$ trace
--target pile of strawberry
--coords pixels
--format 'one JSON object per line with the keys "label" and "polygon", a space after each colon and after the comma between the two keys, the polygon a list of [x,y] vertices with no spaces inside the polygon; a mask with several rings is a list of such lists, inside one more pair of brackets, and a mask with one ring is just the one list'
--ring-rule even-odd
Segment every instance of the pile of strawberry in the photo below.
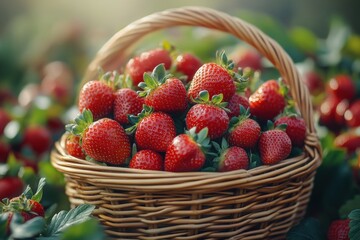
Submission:
{"label": "pile of strawberry", "polygon": [[80,91],[78,106],[80,113],[73,123],[66,125],[69,136],[66,141],[66,149],[69,154],[77,158],[92,160],[98,163],[150,170],[161,170],[175,172],[200,171],[228,171],[253,168],[262,164],[268,165],[277,163],[295,154],[299,154],[303,146],[306,133],[305,121],[295,112],[285,85],[275,80],[264,81],[253,93],[248,86],[250,76],[234,69],[234,62],[228,59],[224,52],[218,53],[216,62],[202,63],[198,57],[189,53],[176,54],[170,51],[158,48],[144,52],[128,61],[123,75],[119,75],[115,72],[103,74],[96,80],[87,82]]}

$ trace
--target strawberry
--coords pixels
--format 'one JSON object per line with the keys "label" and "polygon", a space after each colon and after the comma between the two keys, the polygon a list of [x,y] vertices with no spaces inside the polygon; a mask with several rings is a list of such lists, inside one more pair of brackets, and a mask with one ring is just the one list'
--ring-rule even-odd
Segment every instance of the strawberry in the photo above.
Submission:
{"label": "strawberry", "polygon": [[8,222],[10,223],[14,213],[19,213],[22,217],[25,223],[26,222],[36,217],[45,217],[45,213],[44,208],[40,203],[43,193],[42,189],[45,183],[44,178],[39,181],[38,189],[34,195],[32,191],[29,186],[22,195],[9,199],[5,199],[0,205],[0,213],[9,213],[8,218]]}
{"label": "strawberry", "polygon": [[232,97],[228,103],[227,108],[228,110],[229,108],[230,112],[227,112],[230,120],[233,117],[239,116],[240,112],[239,104],[240,105],[241,105],[246,109],[250,108],[249,107],[249,102],[248,98],[237,93],[235,93]]}
{"label": "strawberry", "polygon": [[11,121],[11,118],[8,113],[4,110],[0,108],[0,136],[2,136],[5,128],[7,124]]}
{"label": "strawberry", "polygon": [[168,113],[180,113],[185,111],[187,107],[187,95],[185,87],[179,79],[175,78],[171,78],[167,75],[163,63],[155,67],[151,75],[147,73],[144,74],[144,82],[141,82],[138,86],[144,90],[139,92],[140,97],[145,97],[144,101],[147,106],[154,108],[154,111],[160,111]]}
{"label": "strawberry", "polygon": [[138,148],[142,150],[147,149],[152,150],[158,152],[165,152],[171,142],[176,136],[176,132],[174,120],[167,114],[162,112],[153,112],[153,109],[151,107],[144,105],[144,108],[142,112],[136,116],[132,115],[129,117],[130,123],[134,124],[133,126],[128,128],[127,131],[129,134],[135,132],[135,141]]}
{"label": "strawberry", "polygon": [[124,89],[120,89],[115,93],[114,108],[114,119],[117,121],[121,124],[129,124],[128,115],[136,115],[140,113],[143,107],[144,101],[144,99],[138,96],[138,95],[134,90],[127,88],[122,88]]}
{"label": "strawberry", "polygon": [[229,118],[225,110],[223,109],[226,103],[222,102],[222,94],[218,95],[214,95],[210,102],[209,98],[210,98],[209,94],[206,90],[200,92],[198,97],[195,101],[199,103],[191,107],[186,116],[186,125],[188,130],[194,127],[198,129],[208,128],[208,135],[210,139],[215,139],[221,137],[226,131],[228,127],[229,123]]}
{"label": "strawberry", "polygon": [[207,148],[210,148],[210,140],[207,136],[208,130],[207,128],[202,129],[198,134],[195,133],[197,129],[193,128],[183,134],[181,134],[175,137],[169,146],[166,152],[165,157],[165,161],[164,165],[165,171],[177,172],[181,172],[198,171],[204,166],[206,158],[205,156]]}
{"label": "strawberry", "polygon": [[263,67],[262,66],[262,60],[261,56],[257,51],[250,49],[249,48],[245,49],[242,48],[235,52],[237,53],[232,56],[232,60],[233,58],[236,68],[242,68],[242,69],[246,68],[250,68],[256,71],[261,71]]}
{"label": "strawberry", "polygon": [[332,221],[329,227],[327,234],[327,239],[330,240],[349,240],[350,223],[350,219],[345,219],[341,220],[336,220]]}
{"label": "strawberry", "polygon": [[93,122],[93,117],[90,110],[85,109],[75,120],[75,123],[66,125],[66,130],[71,133],[80,137],[82,144],[82,148],[87,156],[97,161],[109,164],[120,165],[124,163],[130,156],[131,150],[130,141],[123,128],[117,121],[107,118],[103,118],[97,121]]}
{"label": "strawberry", "polygon": [[[23,182],[19,177],[11,176],[7,176],[0,178],[0,190],[1,188],[0,195],[0,201],[5,198],[9,198],[10,199],[19,196],[22,192],[24,187],[24,183]],[[1,209],[1,205],[0,203],[0,207]]]}
{"label": "strawberry", "polygon": [[10,145],[6,142],[0,139],[0,164],[2,163],[6,163],[11,150],[11,149]]}
{"label": "strawberry", "polygon": [[342,75],[337,75],[330,79],[331,80],[327,83],[326,90],[327,92],[333,95],[342,100],[342,99],[346,99],[351,100],[355,97],[356,92],[356,88],[354,83],[350,76],[345,74],[340,74]]}
{"label": "strawberry", "polygon": [[224,172],[237,170],[242,169],[248,169],[249,165],[249,160],[248,156],[246,152],[243,148],[235,146],[229,147],[229,146],[225,139],[223,137],[221,146],[217,143],[216,142],[212,142],[214,148],[218,151],[219,155],[218,157],[214,159],[215,168],[220,172]]}
{"label": "strawberry", "polygon": [[70,135],[66,140],[65,149],[67,152],[69,154],[74,157],[81,159],[85,159],[86,157],[85,153],[84,153],[80,144],[80,137],[75,135]]}
{"label": "strawberry", "polygon": [[347,126],[351,128],[360,126],[360,100],[356,100],[350,105],[349,109],[348,109],[345,111],[344,116]]}
{"label": "strawberry", "polygon": [[277,119],[274,123],[275,127],[280,125],[281,124],[287,124],[286,131],[287,134],[291,140],[292,144],[292,146],[300,147],[300,148],[304,146],[304,144],[306,133],[306,127],[304,119],[300,117],[294,116],[296,115],[293,115],[289,116],[283,116]]}
{"label": "strawberry", "polygon": [[230,122],[230,126],[229,130],[228,139],[230,145],[239,147],[247,149],[250,149],[255,147],[259,139],[261,133],[261,129],[258,123],[254,120],[250,118],[249,110],[245,110],[243,106],[239,107],[241,113],[240,116],[232,118]]}
{"label": "strawberry", "polygon": [[114,97],[115,99],[114,90],[114,86],[110,86],[115,82],[110,80],[111,73],[106,73],[97,80],[93,80],[86,83],[81,89],[79,94],[79,98],[78,107],[80,112],[83,112],[84,109],[87,109],[91,111],[95,120],[106,117],[112,113],[113,107]]}
{"label": "strawberry", "polygon": [[159,171],[163,170],[163,165],[164,165],[163,161],[163,157],[158,153],[154,151],[150,150],[142,150],[138,152],[137,152],[130,161],[129,168],[141,169],[148,170],[155,170]]}
{"label": "strawberry", "polygon": [[143,74],[146,72],[150,72],[158,65],[162,63],[163,63],[165,68],[168,69],[171,67],[172,61],[169,52],[163,49],[154,49],[149,51],[141,53],[140,55],[130,59],[127,64],[126,67],[126,71],[130,76],[133,82],[133,85],[137,86],[139,83],[143,81]]}
{"label": "strawberry", "polygon": [[315,96],[320,94],[323,91],[324,87],[324,82],[322,78],[317,72],[313,71],[306,71],[301,79],[307,87],[309,90],[310,94]]}
{"label": "strawberry", "polygon": [[236,89],[235,78],[237,78],[236,73],[232,71],[234,64],[230,59],[230,62],[224,52],[222,52],[218,57],[218,63],[207,63],[203,65],[197,70],[189,87],[188,92],[188,96],[191,101],[197,97],[200,91],[207,90],[210,95],[210,99],[213,95],[223,94],[223,98],[225,102],[228,102],[235,93]]}
{"label": "strawberry", "polygon": [[346,124],[345,116],[345,112],[349,109],[350,104],[348,99],[343,99],[337,104],[335,112],[335,119],[336,123],[340,126],[342,126]]}
{"label": "strawberry", "polygon": [[22,146],[24,147],[26,146],[30,148],[37,156],[39,156],[50,150],[51,145],[52,143],[51,134],[49,130],[45,127],[41,126],[30,126],[25,129],[23,139]]}
{"label": "strawberry", "polygon": [[195,73],[202,65],[202,64],[201,60],[194,55],[189,53],[185,53],[177,56],[175,64],[176,68],[176,71],[180,72],[186,75],[187,77],[186,82],[190,82],[192,80]]}
{"label": "strawberry", "polygon": [[347,153],[351,154],[355,152],[358,149],[360,149],[360,135],[355,132],[350,131],[352,132],[347,132],[340,134],[335,138],[334,142],[334,146],[338,147],[339,148],[345,149]]}
{"label": "strawberry", "polygon": [[276,130],[271,128],[273,127],[269,127],[269,129],[261,134],[258,145],[262,163],[266,165],[276,164],[277,163],[289,156],[292,147],[291,143],[291,139],[289,137],[283,129],[283,125],[279,125]]}
{"label": "strawberry", "polygon": [[271,120],[275,117],[282,112],[286,104],[285,98],[284,97],[283,88],[279,86],[278,82],[274,80],[269,80],[261,85],[250,97],[249,100],[250,110],[251,114],[255,116],[261,121]]}
{"label": "strawberry", "polygon": [[337,130],[342,127],[335,121],[336,117],[336,109],[341,100],[335,96],[331,95],[328,96],[328,97],[324,99],[324,100],[320,106],[319,111],[319,116],[320,114],[319,121],[320,125],[326,126],[329,129],[333,131],[337,131]]}

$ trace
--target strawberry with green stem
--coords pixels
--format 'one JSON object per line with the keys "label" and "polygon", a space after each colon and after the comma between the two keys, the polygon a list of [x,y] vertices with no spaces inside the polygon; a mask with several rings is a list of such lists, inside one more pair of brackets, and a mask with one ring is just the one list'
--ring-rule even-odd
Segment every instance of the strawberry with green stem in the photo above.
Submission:
{"label": "strawberry with green stem", "polygon": [[251,114],[255,116],[260,121],[265,121],[274,119],[278,115],[283,111],[286,105],[286,101],[285,97],[288,91],[285,85],[279,83],[275,80],[269,80],[264,83],[250,96],[249,100],[250,110]]}
{"label": "strawberry with green stem", "polygon": [[79,98],[78,107],[80,112],[83,112],[85,108],[92,112],[94,120],[97,120],[108,116],[112,113],[113,109],[113,105],[115,97],[114,95],[116,82],[119,78],[119,76],[116,72],[112,73],[108,72],[100,76],[99,75],[99,80],[93,80],[86,83],[81,89],[79,94]]}
{"label": "strawberry with green stem", "polygon": [[214,159],[214,167],[220,172],[224,172],[237,170],[242,169],[248,169],[249,165],[249,160],[248,156],[246,152],[243,148],[235,146],[229,147],[228,142],[223,138],[221,143],[221,147],[217,142],[212,142],[213,147],[215,148],[219,155],[219,156]]}
{"label": "strawberry with green stem", "polygon": [[93,122],[93,116],[90,110],[85,109],[75,120],[75,123],[66,125],[66,130],[75,135],[80,137],[81,141],[81,146],[87,156],[97,161],[109,164],[119,165],[124,164],[126,160],[130,157],[131,149],[129,137],[127,136],[123,127],[117,121],[107,118],[103,118],[97,121]]}
{"label": "strawberry with green stem", "polygon": [[186,82],[190,82],[193,78],[193,77],[196,72],[202,65],[202,61],[193,54],[189,53],[182,53],[184,54],[179,54],[176,58],[175,64],[176,70],[176,71],[180,72],[186,75]]}
{"label": "strawberry with green stem", "polygon": [[135,115],[139,114],[142,110],[144,102],[144,99],[137,95],[136,91],[135,91],[129,88],[123,88],[118,90],[117,90],[115,94],[114,107],[114,119],[123,125],[129,124],[128,115]]}
{"label": "strawberry with green stem", "polygon": [[152,74],[144,73],[144,82],[140,82],[138,86],[144,91],[139,91],[138,93],[140,97],[144,97],[144,101],[147,106],[154,108],[154,111],[159,111],[169,113],[180,113],[185,111],[187,107],[187,95],[185,87],[179,79],[171,77],[171,75],[166,74],[166,70],[163,64],[158,64],[153,70]]}
{"label": "strawberry with green stem", "polygon": [[165,152],[173,139],[175,138],[176,134],[176,130],[174,120],[168,114],[161,112],[154,112],[153,108],[148,106],[144,105],[142,112],[136,116],[131,114],[129,117],[129,121],[133,126],[126,129],[127,133],[131,134],[135,132],[135,140],[137,147],[141,150],[147,149],[152,150],[158,152]]}
{"label": "strawberry with green stem", "polygon": [[247,149],[251,149],[256,147],[258,141],[261,133],[261,129],[259,124],[254,120],[250,118],[250,114],[249,109],[245,109],[241,104],[239,107],[240,111],[240,115],[237,117],[233,117],[230,121],[230,126],[228,132],[228,141],[231,146],[236,146]]}
{"label": "strawberry with green stem", "polygon": [[210,143],[210,139],[207,137],[208,133],[208,129],[206,128],[202,129],[197,135],[195,126],[184,134],[180,134],[173,139],[166,152],[165,157],[165,171],[176,172],[183,172],[198,171],[204,166],[206,159],[206,153],[211,147]]}
{"label": "strawberry with green stem", "polygon": [[292,147],[291,140],[285,131],[286,129],[286,124],[280,124],[275,129],[272,122],[268,120],[268,130],[262,133],[259,140],[258,147],[262,163],[266,165],[270,165],[275,164],[285,159],[290,155]]}
{"label": "strawberry with green stem", "polygon": [[208,91],[205,90],[200,92],[198,97],[194,101],[198,103],[191,107],[186,116],[186,125],[188,130],[194,127],[198,129],[208,128],[208,135],[210,139],[215,139],[221,137],[226,131],[228,127],[229,123],[229,118],[226,112],[225,108],[227,103],[222,101],[223,99],[223,94],[215,95],[210,99],[210,95]]}
{"label": "strawberry with green stem", "polygon": [[67,152],[69,154],[74,157],[81,159],[85,159],[86,157],[86,156],[80,144],[80,137],[75,135],[69,135],[66,140],[65,145],[65,149]]}
{"label": "strawberry with green stem", "polygon": [[158,64],[164,64],[165,69],[170,69],[172,62],[171,56],[169,51],[164,49],[157,48],[157,49],[150,50],[142,53],[138,56],[131,58],[126,65],[126,73],[128,73],[132,80],[134,86],[138,86],[139,83],[143,81],[143,76],[145,72],[151,72]]}
{"label": "strawberry with green stem", "polygon": [[207,63],[203,65],[199,68],[195,74],[188,90],[188,98],[192,101],[196,98],[201,91],[206,90],[209,92],[210,97],[215,96],[213,95],[223,94],[224,101],[228,102],[235,93],[237,89],[241,89],[244,88],[244,84],[246,81],[241,75],[233,71],[234,65],[233,61],[229,60],[228,59],[224,51],[217,53],[217,63]]}
{"label": "strawberry with green stem", "polygon": [[0,213],[8,213],[8,223],[10,224],[12,218],[15,213],[19,213],[25,222],[26,222],[36,217],[40,217],[45,218],[45,211],[43,207],[40,202],[42,198],[43,192],[43,188],[45,184],[45,178],[41,178],[39,182],[37,190],[35,195],[32,190],[28,185],[23,193],[19,196],[11,199],[5,198],[0,203]]}

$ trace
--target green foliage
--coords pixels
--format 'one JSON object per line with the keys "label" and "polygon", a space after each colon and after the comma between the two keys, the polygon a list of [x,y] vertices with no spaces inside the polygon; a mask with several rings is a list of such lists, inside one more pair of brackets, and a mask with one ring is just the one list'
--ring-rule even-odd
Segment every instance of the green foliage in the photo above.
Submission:
{"label": "green foliage", "polygon": [[350,229],[349,234],[350,240],[355,240],[360,239],[360,209],[356,209],[351,212],[348,217],[349,217],[351,221],[350,222]]}
{"label": "green foliage", "polygon": [[291,229],[287,234],[286,239],[289,240],[320,240],[325,239],[324,233],[321,230],[321,226],[318,220],[317,220],[313,218],[307,218],[302,221],[296,226]]}

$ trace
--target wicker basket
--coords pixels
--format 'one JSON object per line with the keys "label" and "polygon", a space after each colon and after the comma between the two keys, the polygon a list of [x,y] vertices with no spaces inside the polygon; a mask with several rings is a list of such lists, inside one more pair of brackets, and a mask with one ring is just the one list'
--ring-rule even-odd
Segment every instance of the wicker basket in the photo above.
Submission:
{"label": "wicker basket", "polygon": [[128,55],[126,51],[132,44],[145,35],[159,29],[181,25],[206,27],[229,33],[250,44],[273,63],[287,83],[307,126],[307,133],[305,142],[304,153],[300,156],[282,161],[278,164],[270,166],[262,166],[247,171],[241,170],[224,173],[213,173],[199,172],[177,173],[139,170],[117,167],[101,166],[69,156],[64,150],[65,136],[56,144],[51,157],[52,164],[66,176],[66,193],[74,207],[85,202],[96,205],[95,214],[106,227],[108,236],[119,239],[176,239],[180,240],[201,239],[284,239],[287,231],[301,220],[305,213],[312,189],[315,172],[321,161],[321,150],[314,127],[311,101],[307,90],[302,84],[298,73],[289,57],[277,43],[253,26],[239,19],[214,10],[200,7],[184,7],[153,14],[132,23],[114,35],[100,50],[88,68],[83,83],[96,77],[98,65],[110,70],[115,69],[114,64],[127,59]]}

